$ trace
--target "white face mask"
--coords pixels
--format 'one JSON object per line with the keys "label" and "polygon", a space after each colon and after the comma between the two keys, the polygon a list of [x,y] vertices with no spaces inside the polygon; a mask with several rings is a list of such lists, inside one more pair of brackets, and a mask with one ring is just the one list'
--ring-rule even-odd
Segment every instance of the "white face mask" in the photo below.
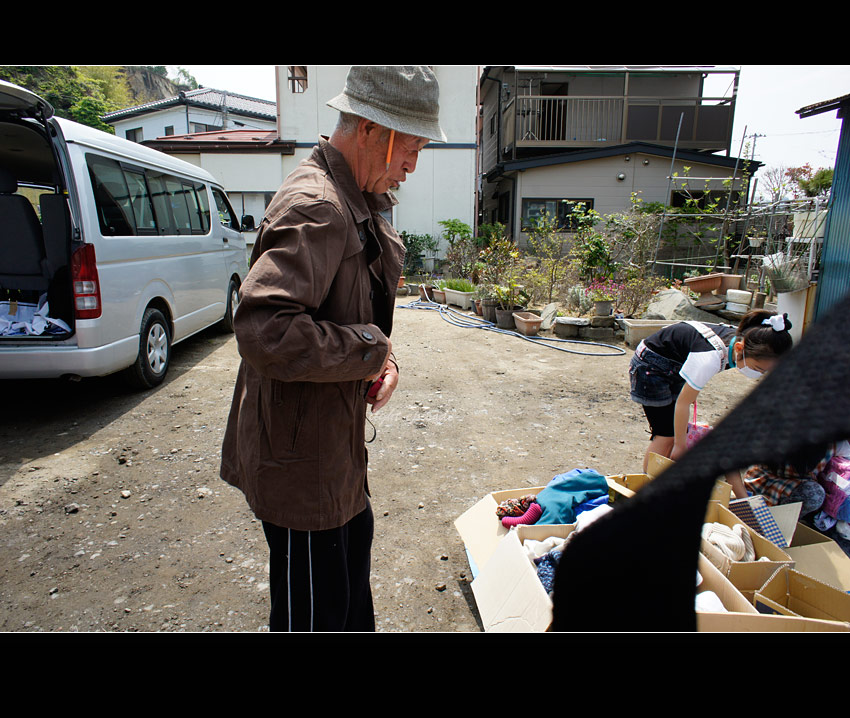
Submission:
{"label": "white face mask", "polygon": [[759,371],[746,366],[745,359],[745,355],[742,347],[742,360],[740,365],[736,365],[737,370],[748,378],[754,380],[759,378],[762,376],[762,372]]}

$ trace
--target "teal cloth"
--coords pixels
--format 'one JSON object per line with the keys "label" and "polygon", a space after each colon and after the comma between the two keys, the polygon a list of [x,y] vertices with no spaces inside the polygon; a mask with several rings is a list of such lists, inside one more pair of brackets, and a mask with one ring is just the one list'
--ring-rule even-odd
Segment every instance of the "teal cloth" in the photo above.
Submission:
{"label": "teal cloth", "polygon": [[543,513],[535,524],[570,524],[575,522],[576,517],[575,508],[585,502],[608,494],[608,486],[604,476],[592,469],[575,469],[569,472],[555,476],[543,490],[538,493],[537,501],[543,509]]}

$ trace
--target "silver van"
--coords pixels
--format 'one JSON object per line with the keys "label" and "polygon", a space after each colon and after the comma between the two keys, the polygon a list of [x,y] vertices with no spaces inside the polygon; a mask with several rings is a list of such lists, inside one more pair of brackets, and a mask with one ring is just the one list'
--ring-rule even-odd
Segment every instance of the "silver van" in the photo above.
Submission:
{"label": "silver van", "polygon": [[[214,324],[230,332],[241,283],[247,272],[247,253],[239,222],[220,184],[206,171],[160,152],[53,115],[53,107],[30,91],[0,80],[0,379],[102,376],[123,370],[129,382],[144,389],[158,385],[166,374],[174,344]],[[245,217],[246,227],[254,226],[252,218]]]}

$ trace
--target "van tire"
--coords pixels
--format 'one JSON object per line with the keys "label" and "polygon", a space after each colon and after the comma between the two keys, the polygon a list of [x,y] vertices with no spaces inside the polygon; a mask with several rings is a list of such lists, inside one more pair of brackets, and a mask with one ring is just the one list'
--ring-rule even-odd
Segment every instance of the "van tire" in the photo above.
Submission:
{"label": "van tire", "polygon": [[154,308],[148,308],[145,312],[141,325],[140,334],[139,351],[136,361],[126,371],[126,377],[132,386],[142,389],[150,389],[160,384],[165,376],[170,362],[171,352],[171,336],[169,324],[162,313]]}
{"label": "van tire", "polygon": [[222,330],[226,333],[234,333],[234,315],[239,303],[239,294],[240,284],[235,280],[231,279],[229,283],[227,295],[226,311],[224,316],[220,323]]}

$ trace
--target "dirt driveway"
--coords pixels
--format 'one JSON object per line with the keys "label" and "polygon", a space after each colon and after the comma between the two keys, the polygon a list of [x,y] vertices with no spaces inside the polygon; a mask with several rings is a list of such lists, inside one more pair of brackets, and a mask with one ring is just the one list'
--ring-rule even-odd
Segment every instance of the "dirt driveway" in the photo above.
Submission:
{"label": "dirt driveway", "polygon": [[[238,363],[235,338],[209,330],[177,346],[167,382],[153,392],[130,395],[114,377],[80,382],[2,382],[4,409],[0,429],[0,630],[10,632],[63,631],[267,631],[268,600],[267,551],[261,526],[247,508],[241,494],[218,479],[220,445]],[[434,311],[398,309],[393,340],[403,380],[391,403],[372,418],[377,433],[370,450],[369,478],[376,521],[372,583],[379,632],[481,631],[469,583],[472,579],[463,546],[452,522],[488,491],[545,484],[553,475],[582,466],[606,473],[639,472],[648,435],[640,408],[628,399],[627,365],[632,352],[601,357],[567,353],[502,334],[453,326]],[[716,422],[753,386],[734,371],[714,378],[699,400],[700,418]],[[558,345],[585,351],[581,345]]]}

